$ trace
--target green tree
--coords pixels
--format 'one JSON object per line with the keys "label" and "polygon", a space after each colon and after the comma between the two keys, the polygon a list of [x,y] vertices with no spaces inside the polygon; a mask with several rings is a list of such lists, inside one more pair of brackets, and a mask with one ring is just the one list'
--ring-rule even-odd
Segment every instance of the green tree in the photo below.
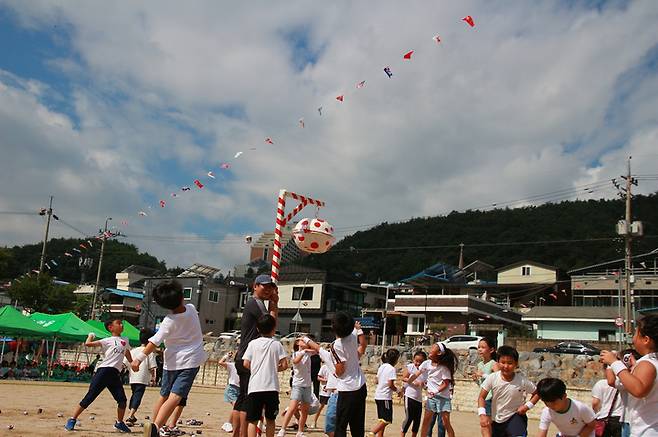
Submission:
{"label": "green tree", "polygon": [[29,276],[24,278],[19,281],[13,281],[9,291],[9,295],[12,300],[17,300],[20,305],[30,310],[34,311],[52,313],[59,313],[73,310],[75,306],[76,298],[73,292],[76,286],[70,285],[58,285],[54,283],[52,278],[47,274],[42,274],[38,276]]}
{"label": "green tree", "polygon": [[2,247],[0,247],[0,278],[10,278],[10,268],[12,261],[12,253],[10,249]]}

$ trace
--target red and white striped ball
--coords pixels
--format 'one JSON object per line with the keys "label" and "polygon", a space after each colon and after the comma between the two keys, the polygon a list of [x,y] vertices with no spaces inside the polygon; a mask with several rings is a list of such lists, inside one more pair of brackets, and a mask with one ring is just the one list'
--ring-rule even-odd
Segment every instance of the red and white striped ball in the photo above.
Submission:
{"label": "red and white striped ball", "polygon": [[318,218],[312,219],[306,218],[299,221],[293,230],[293,237],[297,245],[302,251],[310,253],[323,253],[329,250],[335,242],[335,238],[333,235],[334,230],[333,226],[326,221]]}

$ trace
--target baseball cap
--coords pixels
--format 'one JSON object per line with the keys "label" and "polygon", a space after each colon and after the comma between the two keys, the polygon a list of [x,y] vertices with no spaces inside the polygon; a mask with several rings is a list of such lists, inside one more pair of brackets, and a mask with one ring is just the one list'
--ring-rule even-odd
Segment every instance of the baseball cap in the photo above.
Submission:
{"label": "baseball cap", "polygon": [[266,285],[267,284],[273,284],[274,282],[271,277],[270,275],[263,274],[258,276],[254,279],[254,284]]}

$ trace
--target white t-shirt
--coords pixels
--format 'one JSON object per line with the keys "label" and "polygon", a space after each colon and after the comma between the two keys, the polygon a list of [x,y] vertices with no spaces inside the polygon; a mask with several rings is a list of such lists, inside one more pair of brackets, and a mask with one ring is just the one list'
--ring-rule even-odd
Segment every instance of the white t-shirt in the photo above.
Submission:
{"label": "white t-shirt", "polygon": [[233,385],[239,387],[240,385],[240,379],[236,369],[235,363],[233,362],[228,362],[226,363],[228,375],[228,383],[229,385]]}
{"label": "white t-shirt", "polygon": [[345,369],[343,374],[337,377],[337,389],[339,392],[344,391],[358,391],[366,382],[365,376],[360,366],[360,358],[358,354],[358,339],[354,333],[343,338],[336,339],[332,345],[332,351],[336,363],[340,362],[345,364]]}
{"label": "white t-shirt", "polygon": [[111,336],[111,337],[98,340],[101,345],[101,349],[104,355],[103,361],[95,367],[96,369],[106,367],[113,367],[120,371],[122,370],[125,353],[126,350],[130,350],[128,339],[124,337]]}
{"label": "white t-shirt", "polygon": [[335,358],[332,353],[324,349],[320,349],[319,354],[324,364],[327,368],[327,380],[324,389],[328,396],[332,392],[337,389],[338,382],[335,373]]}
{"label": "white t-shirt", "polygon": [[164,342],[166,348],[164,352],[164,362],[163,366],[164,370],[181,370],[199,367],[207,360],[207,355],[203,348],[203,337],[197,311],[193,304],[185,304],[185,312],[177,314],[168,314],[161,323],[158,331],[148,340],[158,346]]}
{"label": "white t-shirt", "polygon": [[[541,415],[539,427],[540,430],[548,430],[550,426],[551,422],[555,424],[563,437],[574,436],[578,436],[580,432],[586,424],[590,423],[595,420],[595,413],[591,407],[577,400],[572,399],[569,408],[565,413],[559,413],[545,406]],[[595,434],[593,430],[589,437],[594,437]]]}
{"label": "white t-shirt", "polygon": [[655,352],[644,356],[637,362],[636,367],[642,362],[648,362],[653,365],[656,370],[656,376],[653,382],[653,387],[647,396],[640,399],[636,398],[629,394],[630,406],[629,410],[630,416],[631,436],[653,437],[658,436],[658,359]]}
{"label": "white t-shirt", "polygon": [[[600,408],[596,415],[596,419],[605,419],[608,415],[612,402],[615,397],[617,390],[609,385],[606,379],[602,379],[597,381],[592,389],[592,397],[600,400]],[[620,393],[616,396],[615,405],[611,412],[611,417],[622,417],[624,413],[624,406],[622,400],[622,394]]]}
{"label": "white t-shirt", "polygon": [[519,407],[525,403],[528,396],[532,395],[536,391],[536,386],[523,375],[519,373],[515,373],[514,378],[509,382],[503,379],[499,370],[487,376],[481,386],[482,390],[493,391],[492,402],[492,408],[493,420],[498,423],[502,423],[515,414]]}
{"label": "white t-shirt", "polygon": [[[140,384],[149,385],[151,379],[151,369],[157,368],[157,364],[155,354],[150,354],[140,365],[138,373],[133,371],[128,360],[124,358],[124,363],[129,369],[129,384]],[[132,352],[135,355],[144,351],[144,347],[140,346],[133,349]]]}
{"label": "white t-shirt", "polygon": [[377,385],[374,398],[376,400],[392,400],[393,392],[389,384],[391,380],[395,381],[397,378],[397,373],[395,368],[391,365],[387,363],[383,363],[379,368],[377,374]]}
{"label": "white t-shirt", "polygon": [[[424,383],[426,379],[426,373],[422,373],[415,379],[413,384],[409,384],[405,383],[405,396],[422,402],[422,393],[423,385],[417,386],[414,384],[419,383]],[[406,367],[410,375],[414,374],[419,371],[419,367],[416,367],[414,363],[408,363]]]}
{"label": "white t-shirt", "polygon": [[277,370],[279,361],[287,357],[287,353],[280,342],[270,337],[260,337],[249,342],[242,359],[250,361],[250,370],[251,374],[248,387],[248,393],[258,392],[273,391],[279,392],[280,388]]}
{"label": "white t-shirt", "polygon": [[[312,386],[311,373],[311,362],[310,357],[306,351],[296,351],[293,356],[293,378],[292,385],[298,387],[308,387]],[[302,360],[298,363],[294,363],[294,359],[302,355]]]}
{"label": "white t-shirt", "polygon": [[[328,382],[329,374],[329,369],[327,365],[323,363],[318,373],[318,376],[323,378],[327,380]],[[320,395],[328,397],[331,393],[326,390],[326,388],[327,382],[321,382],[320,387]]]}
{"label": "white t-shirt", "polygon": [[[441,395],[439,396],[450,399],[451,398],[452,380],[452,376],[448,368],[443,365],[434,363],[430,360],[425,360],[418,369],[421,373],[426,375],[426,381],[428,393]],[[439,387],[444,381],[447,381],[445,388],[439,392]]]}

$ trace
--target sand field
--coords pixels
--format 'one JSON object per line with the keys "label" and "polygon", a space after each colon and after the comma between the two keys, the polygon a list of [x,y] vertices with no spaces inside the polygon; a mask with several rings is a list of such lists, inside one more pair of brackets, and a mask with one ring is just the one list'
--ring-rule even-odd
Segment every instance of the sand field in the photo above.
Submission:
{"label": "sand field", "polygon": [[[0,386],[0,436],[49,436],[102,436],[119,433],[114,430],[113,425],[116,415],[116,405],[109,392],[105,391],[80,417],[80,424],[73,433],[66,431],[63,427],[73,408],[82,398],[88,389],[88,384],[14,381],[1,381]],[[188,405],[182,416],[183,421],[193,418],[204,422],[202,426],[194,427],[181,425],[186,432],[201,430],[203,436],[230,436],[219,427],[227,420],[231,407],[223,401],[223,390],[215,387],[203,387],[195,386],[191,392]],[[480,436],[479,423],[475,414],[468,412],[453,412],[451,418],[457,436]],[[400,437],[400,424],[404,418],[404,406],[396,401],[394,409],[394,423],[386,428],[386,436]],[[151,409],[158,395],[158,388],[148,388],[137,416],[140,420],[146,415],[151,415]],[[376,405],[369,402],[367,406],[366,428],[370,429],[376,418]],[[538,422],[531,419],[529,427],[530,435],[536,435]],[[321,429],[311,429],[306,432],[308,437],[324,435]],[[285,392],[281,396],[281,412],[289,402]],[[325,422],[321,415],[318,423],[321,428]],[[136,434],[141,435],[141,428],[133,428]],[[130,388],[126,385],[126,395],[130,398]],[[295,433],[289,430],[288,436],[294,437]],[[15,429],[9,430],[8,425],[13,425]],[[38,415],[39,407],[44,411]],[[63,417],[57,417],[57,413],[62,413]]]}

